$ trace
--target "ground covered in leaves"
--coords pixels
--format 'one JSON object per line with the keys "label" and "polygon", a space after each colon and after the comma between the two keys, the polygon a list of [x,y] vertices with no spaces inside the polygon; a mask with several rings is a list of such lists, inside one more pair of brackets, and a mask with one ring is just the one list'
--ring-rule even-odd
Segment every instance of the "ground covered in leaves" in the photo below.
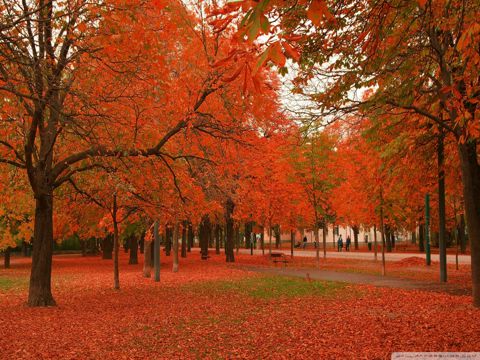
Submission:
{"label": "ground covered in leaves", "polygon": [[[142,277],[141,265],[129,265],[123,253],[121,259],[121,291],[113,290],[112,261],[93,257],[82,258],[76,255],[54,257],[53,292],[59,306],[51,308],[29,308],[25,306],[28,282],[29,259],[13,258],[11,270],[0,270],[0,346],[2,358],[123,359],[203,358],[214,359],[232,358],[271,359],[294,358],[317,359],[388,359],[392,351],[479,351],[480,310],[472,307],[470,297],[427,292],[310,281],[279,276],[265,276],[243,270],[240,264],[226,265],[223,256],[213,256],[206,261],[200,261],[198,253],[193,253],[181,260],[179,273],[171,273],[171,258],[163,256],[161,283]],[[239,264],[254,263],[253,258],[241,254]],[[255,257],[259,264],[267,264],[261,257]]]}

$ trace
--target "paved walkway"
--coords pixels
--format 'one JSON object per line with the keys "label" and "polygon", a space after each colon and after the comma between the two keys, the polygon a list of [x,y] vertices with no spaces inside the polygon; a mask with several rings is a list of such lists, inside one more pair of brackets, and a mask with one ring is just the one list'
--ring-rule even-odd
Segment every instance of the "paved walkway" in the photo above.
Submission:
{"label": "paved walkway", "polygon": [[272,268],[268,267],[241,266],[246,270],[262,273],[304,278],[310,277],[310,279],[328,281],[342,282],[354,284],[364,284],[384,287],[426,291],[441,292],[457,295],[470,295],[472,290],[453,284],[443,284],[439,283],[405,279],[400,279],[386,276],[382,276],[367,274],[340,272],[326,270],[308,269],[297,269],[281,267]]}
{"label": "paved walkway", "polygon": [[[373,252],[353,252],[355,251],[345,252],[327,251],[327,258],[336,258],[366,260],[373,260],[374,256]],[[418,257],[425,258],[425,253],[394,253],[386,253],[385,255],[386,261],[396,261],[411,257]],[[316,257],[316,250],[294,250],[294,256],[303,257]],[[468,255],[459,255],[459,264],[471,264],[471,257]],[[447,255],[447,262],[451,264],[455,264],[455,255]],[[283,253],[286,255],[290,255],[290,250],[282,250],[272,249],[273,252],[279,253]],[[439,254],[431,254],[431,261],[439,261]],[[240,253],[245,254],[250,254],[250,250],[246,249],[240,249]],[[261,255],[262,251],[257,249],[253,251],[255,255]],[[323,250],[320,248],[320,256],[323,257]],[[378,258],[381,259],[381,253],[378,253]],[[268,249],[265,249],[265,254],[268,254]]]}

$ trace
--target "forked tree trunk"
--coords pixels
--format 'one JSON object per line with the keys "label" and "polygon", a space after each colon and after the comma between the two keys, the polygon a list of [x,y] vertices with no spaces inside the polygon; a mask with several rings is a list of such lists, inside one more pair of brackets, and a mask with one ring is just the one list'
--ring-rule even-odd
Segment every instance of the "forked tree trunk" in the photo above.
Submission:
{"label": "forked tree trunk", "polygon": [[144,277],[149,278],[151,277],[151,269],[152,265],[151,258],[152,254],[151,253],[151,246],[152,242],[150,241],[145,241],[144,244],[144,256],[143,275]]}
{"label": "forked tree trunk", "polygon": [[37,195],[36,200],[34,227],[34,241],[29,291],[28,302],[28,306],[53,306],[55,303],[51,291],[51,276],[52,264],[53,242],[53,197],[51,193],[44,195]]}
{"label": "forked tree trunk", "polygon": [[472,142],[458,145],[460,156],[460,161],[462,173],[463,190],[465,206],[466,218],[470,243],[471,253],[472,290],[474,307],[480,307],[480,165],[478,161],[476,143]]}

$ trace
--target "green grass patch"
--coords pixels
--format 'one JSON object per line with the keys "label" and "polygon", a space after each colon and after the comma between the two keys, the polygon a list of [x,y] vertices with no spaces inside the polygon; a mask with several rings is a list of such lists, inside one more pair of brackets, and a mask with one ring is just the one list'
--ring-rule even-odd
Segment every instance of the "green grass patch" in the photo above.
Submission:
{"label": "green grass patch", "polygon": [[27,277],[12,277],[0,276],[0,291],[18,290],[18,289],[22,290],[26,288],[27,288],[29,280]]}
{"label": "green grass patch", "polygon": [[260,299],[272,299],[284,297],[290,298],[310,296],[329,296],[334,294],[339,290],[344,288],[345,284],[335,282],[319,281],[312,280],[308,282],[306,279],[281,276],[262,276],[229,281],[213,281],[186,285],[181,288],[185,291],[193,291],[201,293],[233,293]]}

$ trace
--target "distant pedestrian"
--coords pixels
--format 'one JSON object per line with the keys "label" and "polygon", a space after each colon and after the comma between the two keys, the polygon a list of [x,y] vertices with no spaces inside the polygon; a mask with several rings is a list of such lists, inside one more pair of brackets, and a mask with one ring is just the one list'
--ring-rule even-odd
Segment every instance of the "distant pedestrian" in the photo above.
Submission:
{"label": "distant pedestrian", "polygon": [[346,251],[350,251],[351,239],[349,235],[348,234],[346,241]]}
{"label": "distant pedestrian", "polygon": [[341,233],[338,239],[338,252],[341,252],[343,248],[343,241]]}
{"label": "distant pedestrian", "polygon": [[307,238],[308,237],[304,236],[303,241],[303,249],[306,249],[307,243]]}

